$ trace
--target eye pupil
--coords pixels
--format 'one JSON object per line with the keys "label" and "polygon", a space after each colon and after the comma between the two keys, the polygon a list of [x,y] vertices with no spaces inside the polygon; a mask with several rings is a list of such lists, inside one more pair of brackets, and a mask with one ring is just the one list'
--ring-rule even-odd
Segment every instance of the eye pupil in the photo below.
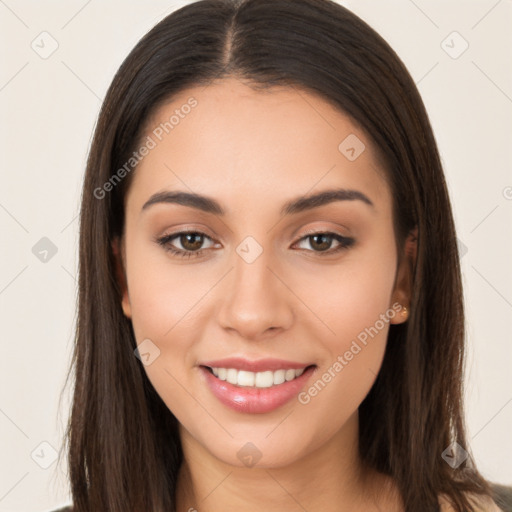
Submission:
{"label": "eye pupil", "polygon": [[321,251],[329,249],[331,244],[331,238],[329,235],[325,234],[316,234],[311,237],[314,241],[315,245],[317,243],[317,239],[321,239],[324,241],[320,242],[320,246],[317,245],[317,248]]}
{"label": "eye pupil", "polygon": [[192,251],[200,249],[203,243],[203,235],[196,233],[187,233],[180,236],[180,241],[183,247],[187,250],[191,250]]}

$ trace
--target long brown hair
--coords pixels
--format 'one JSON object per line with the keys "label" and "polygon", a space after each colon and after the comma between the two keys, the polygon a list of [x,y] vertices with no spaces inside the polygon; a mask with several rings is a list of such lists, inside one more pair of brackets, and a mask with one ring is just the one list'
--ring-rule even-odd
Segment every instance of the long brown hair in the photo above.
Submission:
{"label": "long brown hair", "polygon": [[473,511],[467,492],[491,496],[490,486],[475,468],[471,455],[455,470],[440,455],[454,440],[470,453],[465,432],[462,388],[464,365],[464,313],[459,257],[452,211],[437,147],[423,102],[408,71],[392,49],[373,29],[345,8],[329,0],[201,0],[177,10],[157,24],[133,49],[118,71],[106,95],[95,130],[84,181],[80,222],[78,311],[73,359],[74,387],[72,410],[66,433],[70,482],[75,512],[175,511],[176,478],[183,458],[176,419],[157,394],[133,352],[136,346],[131,323],[123,314],[112,243],[124,230],[124,200],[134,171],[105,191],[104,186],[129,159],[143,133],[144,124],[160,105],[187,88],[234,75],[259,90],[276,86],[298,87],[321,96],[360,125],[379,152],[393,196],[393,216],[397,247],[400,251],[408,233],[417,226],[417,258],[414,268],[410,318],[405,324],[391,325],[382,368],[369,394],[360,406],[360,454],[366,464],[395,479],[407,511],[439,511],[438,496],[445,495],[459,512]]}

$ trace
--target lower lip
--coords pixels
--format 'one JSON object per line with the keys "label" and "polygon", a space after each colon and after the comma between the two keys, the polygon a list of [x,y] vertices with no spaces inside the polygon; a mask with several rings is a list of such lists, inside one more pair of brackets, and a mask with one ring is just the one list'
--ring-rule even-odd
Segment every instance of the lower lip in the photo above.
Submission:
{"label": "lower lip", "polygon": [[213,393],[218,399],[223,404],[238,412],[253,414],[264,413],[270,412],[282,406],[298,395],[308,379],[316,369],[316,366],[312,366],[306,369],[302,375],[290,381],[286,381],[281,384],[266,388],[242,387],[233,385],[226,381],[223,381],[214,376],[209,370],[201,366],[200,368],[208,385]]}

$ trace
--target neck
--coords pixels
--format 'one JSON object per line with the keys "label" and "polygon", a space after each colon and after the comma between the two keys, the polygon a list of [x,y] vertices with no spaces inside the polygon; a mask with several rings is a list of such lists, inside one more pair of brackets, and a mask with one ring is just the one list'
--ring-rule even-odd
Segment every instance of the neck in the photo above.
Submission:
{"label": "neck", "polygon": [[364,468],[359,457],[358,444],[358,416],[356,412],[328,442],[305,454],[286,466],[278,465],[271,467],[240,467],[225,463],[212,455],[186,431],[180,425],[180,432],[184,458],[179,474],[176,495],[176,510],[208,512],[239,509],[245,512],[260,512],[263,504],[267,510],[293,511],[306,510],[321,510],[325,512],[340,512],[362,510],[369,511],[378,510],[376,503],[382,504],[382,498],[375,495],[375,489],[382,489],[383,477],[375,472]]}

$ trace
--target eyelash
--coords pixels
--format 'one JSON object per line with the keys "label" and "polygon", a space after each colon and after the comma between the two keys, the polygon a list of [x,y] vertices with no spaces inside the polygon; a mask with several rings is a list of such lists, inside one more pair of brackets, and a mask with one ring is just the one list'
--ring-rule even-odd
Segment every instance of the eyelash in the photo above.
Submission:
{"label": "eyelash", "polygon": [[[196,251],[192,251],[177,249],[169,243],[174,239],[182,236],[191,234],[203,236],[208,239],[213,240],[207,235],[198,231],[183,231],[164,236],[164,237],[157,239],[157,243],[163,247],[168,252],[175,256],[186,258],[192,258],[199,257],[208,249],[201,249]],[[319,251],[309,251],[315,253],[322,257],[340,252],[349,248],[355,243],[355,239],[346,237],[327,231],[315,231],[307,233],[293,244],[317,235],[327,235],[328,238],[331,238],[339,242],[339,246],[333,250]]]}

